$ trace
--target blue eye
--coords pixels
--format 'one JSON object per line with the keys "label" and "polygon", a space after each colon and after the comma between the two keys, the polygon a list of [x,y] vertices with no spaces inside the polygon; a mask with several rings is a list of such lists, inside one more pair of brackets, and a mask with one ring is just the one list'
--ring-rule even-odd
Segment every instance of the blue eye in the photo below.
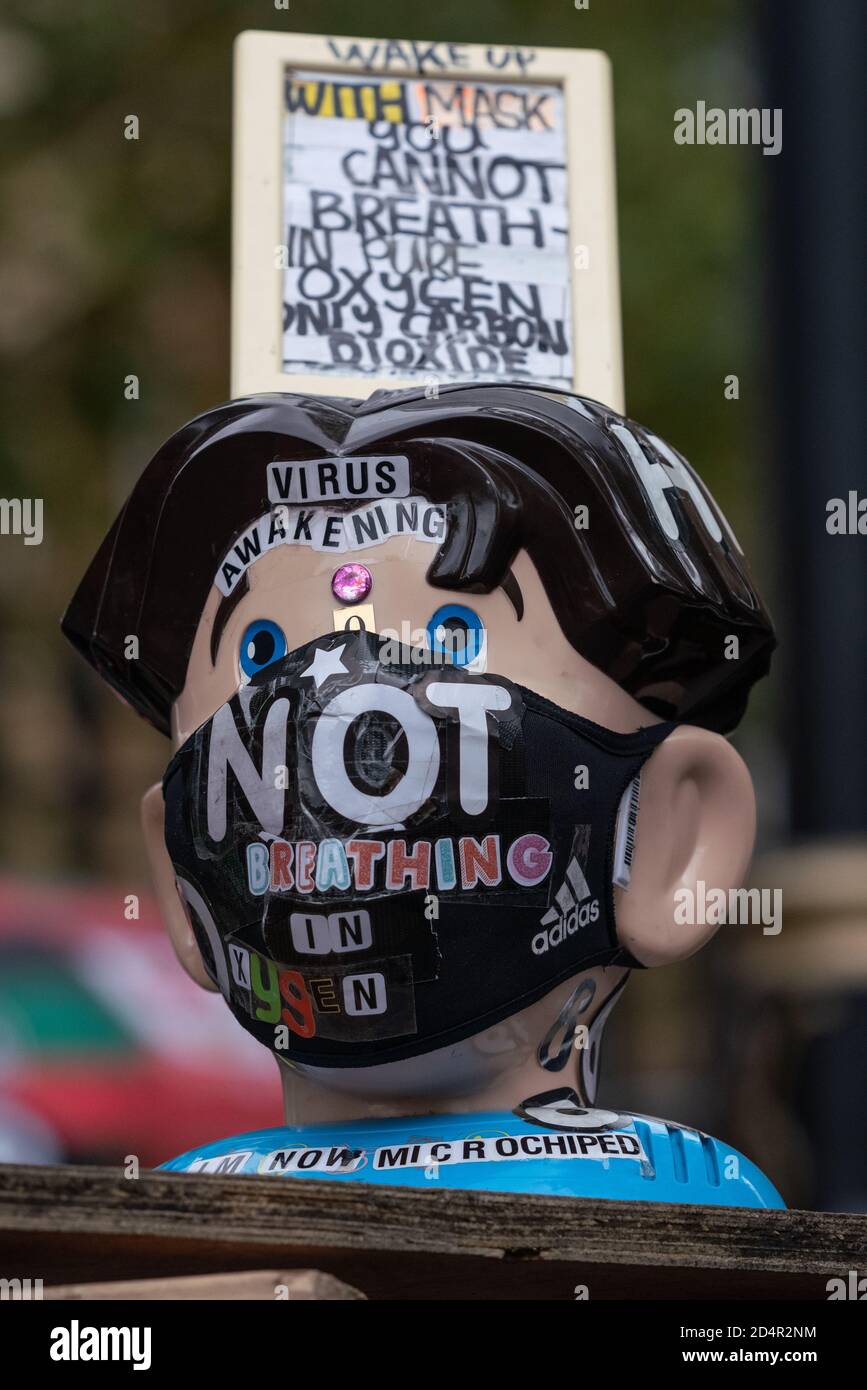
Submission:
{"label": "blue eye", "polygon": [[241,639],[239,656],[241,668],[246,676],[251,677],[269,665],[285,656],[287,649],[286,638],[281,628],[275,623],[269,620],[256,620],[248,625]]}
{"label": "blue eye", "polygon": [[445,657],[452,665],[465,666],[476,660],[482,649],[485,631],[482,621],[472,609],[458,603],[448,603],[437,609],[426,626],[431,650],[435,660]]}

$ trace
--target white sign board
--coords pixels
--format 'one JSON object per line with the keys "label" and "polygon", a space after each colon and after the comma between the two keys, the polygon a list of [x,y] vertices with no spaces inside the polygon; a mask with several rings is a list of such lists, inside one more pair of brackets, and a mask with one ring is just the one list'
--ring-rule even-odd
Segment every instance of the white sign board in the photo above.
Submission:
{"label": "white sign board", "polygon": [[236,50],[232,395],[280,389],[363,396],[380,387],[513,380],[578,390],[619,408],[623,407],[610,82],[607,60],[600,53],[343,39],[253,32],[240,35]]}

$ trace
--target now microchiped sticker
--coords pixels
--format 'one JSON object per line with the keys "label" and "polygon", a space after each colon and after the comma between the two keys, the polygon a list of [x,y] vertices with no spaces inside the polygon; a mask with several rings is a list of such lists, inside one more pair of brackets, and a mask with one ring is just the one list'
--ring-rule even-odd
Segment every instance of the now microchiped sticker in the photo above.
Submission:
{"label": "now microchiped sticker", "polygon": [[187,1165],[186,1171],[192,1173],[205,1173],[225,1175],[232,1175],[243,1171],[248,1161],[252,1156],[253,1150],[248,1149],[210,1156],[197,1158]]}
{"label": "now microchiped sticker", "polygon": [[[372,1151],[372,1168],[378,1171],[522,1160],[569,1159],[599,1161],[618,1158],[646,1163],[646,1154],[637,1135],[618,1131],[595,1133],[568,1133],[560,1131],[436,1141],[421,1143],[409,1142],[379,1147]],[[265,1174],[288,1174],[321,1172],[352,1173],[367,1165],[369,1152],[343,1145],[308,1146],[299,1144],[272,1151],[259,1160],[258,1171]]]}
{"label": "now microchiped sticker", "polygon": [[476,1139],[446,1140],[423,1144],[409,1144],[378,1148],[374,1154],[373,1169],[415,1168],[467,1163],[543,1159],[587,1159],[600,1161],[615,1157],[646,1162],[646,1156],[638,1136],[617,1131],[596,1134],[580,1133],[537,1133]]}
{"label": "now microchiped sticker", "polygon": [[[379,1171],[407,1168],[437,1168],[455,1163],[500,1163],[524,1159],[590,1159],[599,1163],[611,1158],[623,1158],[645,1163],[647,1156],[637,1135],[608,1130],[604,1133],[562,1133],[502,1134],[495,1137],[432,1141],[426,1144],[389,1144],[372,1151],[372,1168]],[[314,1145],[299,1144],[273,1150],[258,1161],[258,1173],[354,1173],[368,1164],[368,1152],[345,1144]]]}
{"label": "now microchiped sticker", "polygon": [[259,1159],[258,1168],[259,1174],[279,1174],[312,1171],[325,1171],[342,1173],[355,1172],[367,1162],[363,1151],[340,1145],[318,1147],[301,1145],[273,1150]]}

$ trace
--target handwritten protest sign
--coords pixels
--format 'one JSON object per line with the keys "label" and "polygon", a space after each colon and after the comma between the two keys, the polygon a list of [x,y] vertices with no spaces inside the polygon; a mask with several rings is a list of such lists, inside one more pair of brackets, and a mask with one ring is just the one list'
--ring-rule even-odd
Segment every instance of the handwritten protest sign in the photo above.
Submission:
{"label": "handwritten protest sign", "polygon": [[252,391],[301,391],[360,397],[384,387],[412,386],[432,392],[441,384],[515,380],[584,393],[621,410],[623,401],[611,82],[608,61],[600,52],[249,31],[237,39],[235,63],[233,188],[232,391],[236,396]]}
{"label": "handwritten protest sign", "polygon": [[413,380],[462,381],[524,378],[569,389],[572,383],[570,269],[563,98],[559,87],[510,82],[354,76],[291,70],[286,72],[283,162],[286,260],[283,311],[283,365],[286,372],[356,373]]}

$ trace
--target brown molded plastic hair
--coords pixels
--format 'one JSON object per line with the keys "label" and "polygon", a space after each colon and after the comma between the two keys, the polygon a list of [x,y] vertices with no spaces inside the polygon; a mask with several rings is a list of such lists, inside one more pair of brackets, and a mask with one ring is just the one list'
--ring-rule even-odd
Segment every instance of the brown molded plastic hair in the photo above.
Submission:
{"label": "brown molded plastic hair", "polygon": [[[101,676],[161,732],[169,733],[171,706],[183,687],[193,639],[219,564],[235,538],[268,510],[266,464],[276,460],[399,452],[410,459],[412,493],[447,504],[447,532],[426,577],[433,586],[470,592],[490,592],[502,582],[518,550],[529,551],[566,638],[582,655],[655,713],[726,732],[738,724],[753,683],[767,672],[775,640],[770,618],[753,584],[745,560],[707,490],[690,470],[722,536],[713,538],[690,491],[670,479],[664,495],[679,534],[664,527],[617,428],[626,426],[652,469],[670,464],[653,435],[602,405],[576,396],[515,384],[443,387],[433,400],[420,391],[379,392],[366,401],[272,393],[233,401],[201,415],[170,438],[146,468],[83,578],[63,619],[63,631]],[[140,657],[127,661],[124,647],[130,635],[138,635]],[[588,529],[575,528],[575,508],[589,507]],[[738,637],[738,659],[726,655],[729,638]]]}

